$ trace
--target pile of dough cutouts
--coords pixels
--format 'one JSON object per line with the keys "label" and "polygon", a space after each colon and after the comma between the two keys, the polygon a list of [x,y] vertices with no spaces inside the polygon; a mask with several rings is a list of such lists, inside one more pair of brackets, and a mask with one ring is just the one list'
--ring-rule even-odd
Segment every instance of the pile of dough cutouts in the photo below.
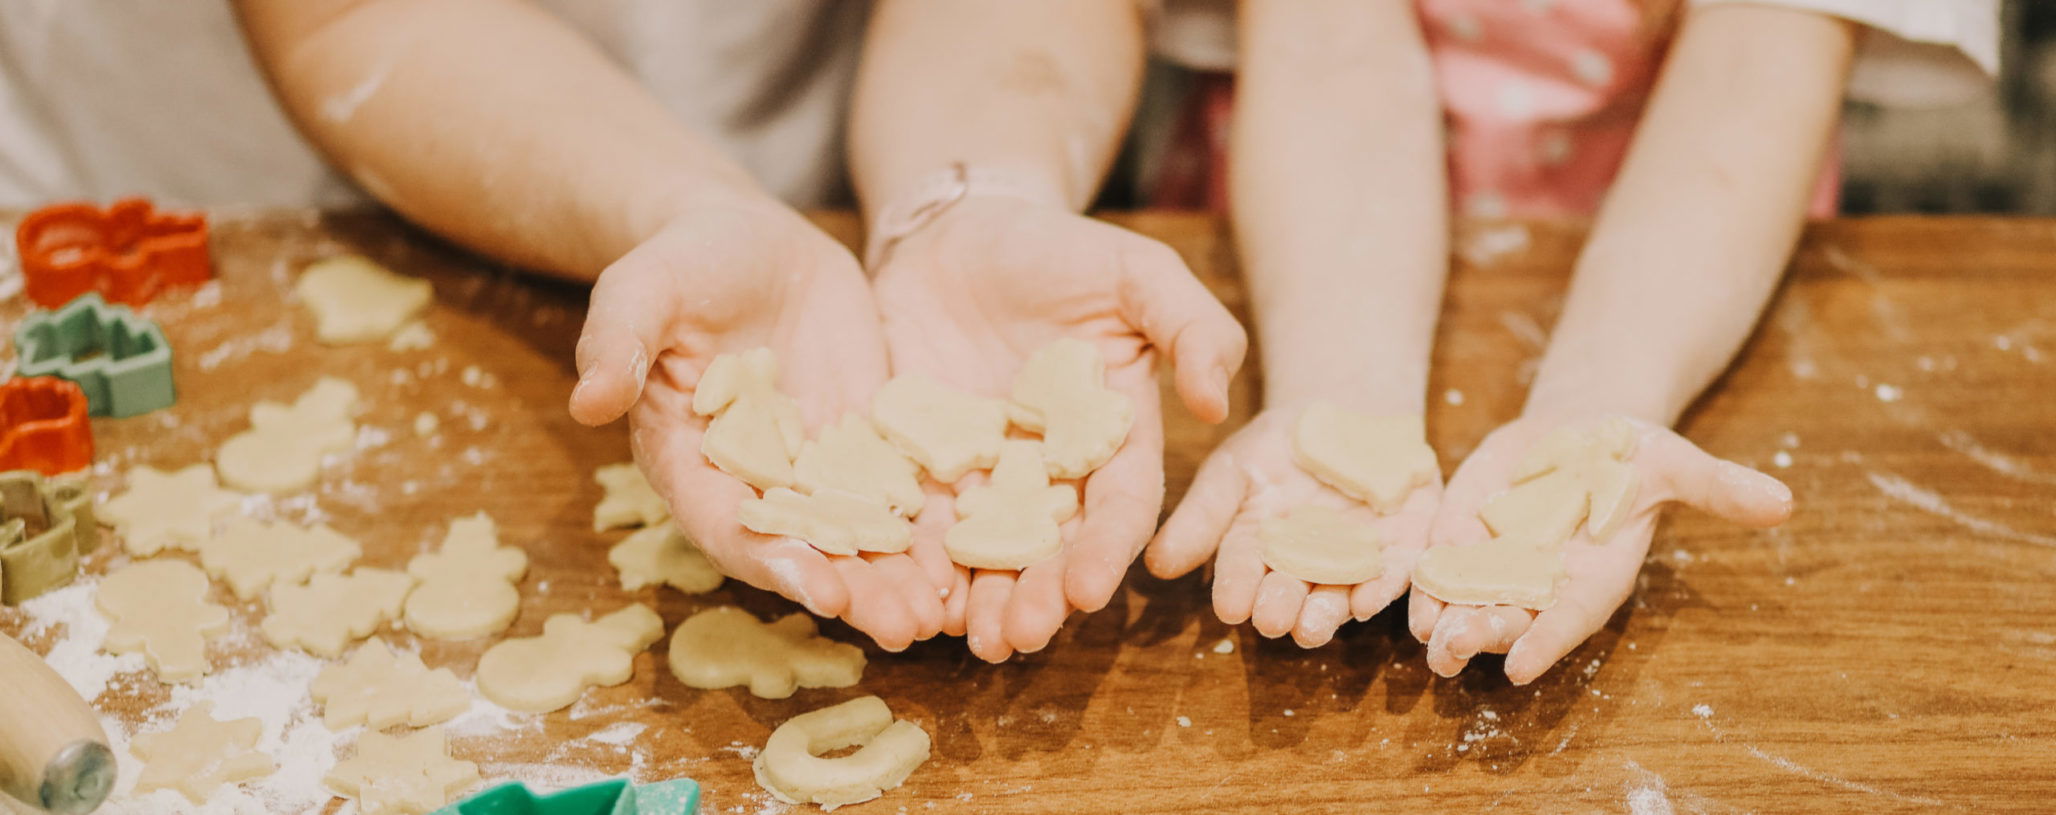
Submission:
{"label": "pile of dough cutouts", "polygon": [[[828,554],[898,553],[910,546],[912,523],[924,504],[920,473],[950,485],[974,471],[990,470],[985,483],[963,489],[956,501],[957,521],[945,534],[945,548],[955,563],[982,569],[1022,569],[1061,550],[1059,526],[1078,511],[1077,487],[1053,482],[1082,479],[1106,463],[1124,443],[1134,415],[1127,397],[1104,386],[1104,362],[1091,343],[1061,338],[1036,351],[1016,375],[1008,400],[976,396],[919,375],[900,376],[883,385],[873,399],[870,417],[849,413],[807,440],[795,402],[776,388],[777,365],[768,347],[715,358],[697,386],[692,409],[711,418],[701,449],[711,463],[763,492],[738,507],[740,523],[755,532],[799,539]],[[1042,436],[1040,441],[1009,437],[1009,426]]]}
{"label": "pile of dough cutouts", "polygon": [[1419,415],[1377,415],[1348,410],[1325,401],[1308,405],[1294,426],[1292,437],[1294,461],[1303,470],[1343,496],[1370,509],[1309,503],[1291,508],[1282,516],[1263,520],[1258,527],[1262,561],[1273,570],[1314,584],[1351,585],[1375,579],[1383,573],[1384,539],[1368,519],[1371,514],[1388,515],[1399,510],[1414,490],[1432,483],[1440,476],[1436,456],[1425,440],[1424,422]]}
{"label": "pile of dough cutouts", "polygon": [[[101,580],[94,601],[110,625],[103,647],[113,654],[139,653],[162,683],[199,683],[212,669],[207,642],[229,630],[230,610],[210,600],[215,579],[240,601],[263,600],[263,641],[333,661],[311,681],[307,693],[330,728],[364,727],[351,756],[337,763],[324,781],[337,795],[353,798],[360,815],[420,815],[442,807],[482,781],[475,763],[452,758],[440,725],[471,709],[473,689],[447,668],[428,669],[418,654],[391,649],[377,633],[404,628],[424,640],[474,640],[501,636],[518,615],[529,556],[519,547],[502,545],[494,520],[483,512],[448,520],[437,549],[415,556],[400,569],[361,565],[362,545],[328,526],[263,521],[240,514],[248,491],[293,492],[313,486],[326,459],[352,448],[359,390],[342,379],[323,377],[291,403],[260,402],[250,410],[250,428],[222,443],[213,461],[166,472],[142,465],[126,471],[127,488],[103,503],[98,515],[114,527],[132,561]],[[634,657],[664,636],[664,624],[649,604],[631,603],[604,613],[551,615],[539,636],[501,640],[483,651],[473,676],[477,693],[508,709],[540,713],[566,709],[590,687],[619,685],[632,678]],[[732,606],[700,610],[674,631],[669,666],[688,687],[745,687],[761,697],[784,698],[799,689],[856,685],[866,664],[861,649],[820,637],[804,613],[767,624]],[[928,736],[909,722],[869,724],[884,704],[870,697],[859,718],[849,703],[796,718],[774,734],[756,770],[768,789],[788,802],[855,803],[898,785],[928,754]],[[200,806],[220,787],[268,776],[278,764],[258,748],[259,719],[217,720],[209,703],[191,706],[167,730],[136,736],[130,749],[145,763],[133,794],[169,788]],[[667,508],[632,465],[618,463],[594,474],[607,493],[594,512],[594,531],[639,526],[608,553],[626,591],[664,584],[686,593],[711,592],[723,578],[670,520]],[[340,344],[431,337],[416,317],[432,298],[427,285],[353,258],[316,264],[295,288],[316,319],[322,342]],[[814,456],[797,466],[789,459],[758,478],[860,491],[910,513],[919,507],[920,486],[880,484],[834,460],[876,458],[858,447],[876,436],[861,422],[840,438],[824,433]],[[719,435],[749,460],[762,432],[802,449],[784,398],[739,376]],[[870,745],[846,758],[821,759],[814,754],[857,744]]]}

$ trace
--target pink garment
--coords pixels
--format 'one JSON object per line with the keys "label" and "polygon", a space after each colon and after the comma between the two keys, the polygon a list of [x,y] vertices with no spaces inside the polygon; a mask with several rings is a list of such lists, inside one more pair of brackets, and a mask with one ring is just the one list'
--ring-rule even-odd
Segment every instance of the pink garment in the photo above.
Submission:
{"label": "pink garment", "polygon": [[[1638,0],[1416,0],[1417,13],[1433,62],[1446,121],[1450,193],[1457,213],[1482,217],[1540,218],[1593,215],[1622,163],[1661,66],[1671,32],[1651,30]],[[1232,83],[1217,80],[1201,82],[1173,145],[1157,203],[1226,209],[1224,137]],[[1824,168],[1809,211],[1817,217],[1833,216],[1838,204],[1839,162],[1831,158]],[[1201,166],[1207,179],[1194,177]]]}

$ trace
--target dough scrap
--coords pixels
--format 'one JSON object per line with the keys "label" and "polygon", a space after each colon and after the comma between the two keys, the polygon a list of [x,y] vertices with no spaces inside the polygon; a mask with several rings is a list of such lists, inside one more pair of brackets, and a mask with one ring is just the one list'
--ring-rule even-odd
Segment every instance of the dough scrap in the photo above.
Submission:
{"label": "dough scrap", "polygon": [[436,335],[419,319],[408,322],[393,333],[387,345],[389,350],[395,352],[403,352],[428,349],[436,343]]}
{"label": "dough scrap", "polygon": [[955,503],[960,520],[945,532],[944,545],[952,560],[964,566],[986,569],[1020,569],[1054,555],[1061,550],[1060,524],[1074,516],[1079,505],[1076,490],[1068,485],[1050,485],[1041,443],[1011,439],[1005,443],[987,484],[965,490]]}
{"label": "dough scrap", "polygon": [[704,372],[694,392],[693,411],[700,415],[713,417],[703,437],[701,452],[717,467],[759,489],[791,486],[793,481],[792,460],[804,444],[804,427],[797,403],[777,389],[777,364],[773,350],[760,347],[744,353],[719,355]]}
{"label": "dough scrap", "polygon": [[1488,503],[1479,516],[1499,535],[1510,529],[1525,527],[1546,538],[1565,539],[1583,520],[1595,543],[1605,540],[1631,510],[1638,485],[1634,469],[1629,462],[1636,450],[1636,428],[1624,418],[1611,417],[1593,426],[1558,428],[1534,444],[1513,472],[1513,487]]}
{"label": "dough scrap", "polygon": [[376,341],[391,336],[429,304],[434,292],[429,281],[394,274],[384,267],[361,256],[345,255],[323,259],[308,266],[295,284],[295,294],[316,320],[318,338],[323,344],[336,345]]}
{"label": "dough scrap", "polygon": [[620,685],[633,677],[633,657],[663,636],[663,622],[647,605],[632,604],[589,623],[574,614],[556,614],[547,619],[540,637],[508,639],[489,648],[480,659],[475,676],[478,691],[497,704],[518,711],[544,713],[567,707],[577,700],[588,687]]}
{"label": "dough scrap", "polygon": [[1412,577],[1413,586],[1444,602],[1468,605],[1509,605],[1540,611],[1552,607],[1556,601],[1556,584],[1565,576],[1561,547],[1539,539],[1520,536],[1504,536],[1468,545],[1442,545],[1429,548],[1418,561]]}
{"label": "dough scrap", "polygon": [[810,495],[832,490],[854,494],[881,505],[903,517],[916,518],[926,498],[919,479],[920,468],[879,434],[871,422],[859,414],[846,414],[835,424],[824,427],[816,438],[804,444],[794,464],[795,485],[798,491]]}
{"label": "dough scrap", "polygon": [[637,530],[609,550],[608,561],[618,570],[624,590],[634,591],[650,585],[667,584],[684,593],[695,594],[713,591],[723,583],[724,577],[690,539],[673,524],[666,522]]}
{"label": "dough scrap", "polygon": [[603,488],[605,493],[594,509],[593,529],[597,532],[612,529],[660,525],[671,516],[666,503],[655,491],[637,466],[632,461],[601,466],[594,471],[593,480]]}
{"label": "dough scrap", "polygon": [[182,713],[170,730],[136,735],[130,745],[130,751],[145,764],[132,789],[138,795],[162,789],[176,790],[197,807],[206,803],[218,787],[268,776],[277,770],[276,762],[254,748],[263,731],[263,722],[255,717],[223,721],[214,718],[212,701],[199,701]]}
{"label": "dough scrap", "polygon": [[1262,545],[1261,558],[1271,569],[1310,583],[1325,585],[1354,585],[1377,578],[1382,574],[1384,540],[1375,527],[1334,508],[1312,504],[1295,507],[1283,517],[1266,519],[1259,526],[1258,535]]}
{"label": "dough scrap", "polygon": [[695,613],[676,628],[670,641],[668,660],[673,675],[688,687],[707,689],[747,686],[754,696],[771,699],[789,698],[798,688],[844,688],[857,684],[867,663],[861,648],[819,636],[812,617],[798,612],[766,624],[740,608],[721,606]]}
{"label": "dough scrap", "polygon": [[462,682],[449,669],[428,670],[418,655],[409,653],[394,654],[380,638],[371,638],[344,663],[327,666],[310,684],[310,697],[323,707],[323,723],[333,731],[362,724],[374,732],[398,725],[421,727],[444,723],[467,711],[472,697]]}
{"label": "dough scrap", "polygon": [[214,521],[238,508],[245,495],[220,488],[212,468],[205,464],[195,464],[170,473],[142,465],[127,470],[128,489],[100,505],[99,518],[109,523],[123,537],[125,549],[135,557],[150,557],[167,548],[191,551],[211,536]]}
{"label": "dough scrap", "polygon": [[871,409],[878,432],[940,482],[953,483],[971,470],[992,467],[998,460],[1009,420],[1005,401],[971,395],[921,375],[903,375],[888,381],[874,396]]}
{"label": "dough scrap", "polygon": [[809,496],[779,486],[766,491],[763,497],[743,500],[738,510],[738,519],[743,526],[761,534],[790,537],[804,541],[825,553],[839,555],[854,555],[860,552],[896,553],[905,551],[911,543],[912,524],[881,505],[854,494],[835,490],[824,490]]}
{"label": "dough scrap", "polygon": [[481,780],[475,763],[450,759],[441,727],[431,727],[405,735],[391,736],[369,729],[359,737],[354,757],[336,764],[323,781],[336,794],[356,799],[359,815],[429,815]]}
{"label": "dough scrap", "polygon": [[[829,811],[841,806],[872,800],[899,785],[930,756],[930,736],[912,721],[894,720],[888,706],[876,696],[865,696],[793,717],[775,729],[754,761],[753,769],[759,785],[787,804],[814,803]],[[857,745],[857,751],[841,757],[825,758],[820,754]]]}
{"label": "dough scrap", "polygon": [[225,632],[230,618],[226,609],[207,600],[209,585],[206,575],[190,563],[181,560],[159,559],[136,563],[110,574],[97,586],[96,605],[111,624],[102,647],[114,655],[141,652],[162,682],[190,682],[212,670],[206,654],[206,639]]}
{"label": "dough scrap", "polygon": [[1127,396],[1104,386],[1104,361],[1094,345],[1071,337],[1048,343],[1031,356],[1013,381],[1010,415],[1014,424],[1043,435],[1044,453],[1051,478],[1082,478],[1102,466],[1120,449],[1133,422],[1133,410]]}
{"label": "dough scrap", "polygon": [[406,573],[385,569],[359,568],[349,575],[329,573],[317,574],[305,585],[273,585],[269,599],[270,612],[259,627],[266,640],[280,649],[296,647],[323,658],[336,658],[352,641],[361,640],[399,617],[415,579]]}
{"label": "dough scrap", "polygon": [[421,637],[440,640],[470,639],[500,633],[514,620],[519,608],[519,595],[514,584],[526,574],[529,559],[521,548],[500,546],[494,522],[484,511],[452,521],[440,551],[416,556],[408,563],[408,573],[420,581],[404,603],[404,619],[407,627]]}
{"label": "dough scrap", "polygon": [[240,516],[231,519],[220,535],[199,544],[201,565],[210,575],[227,582],[239,600],[253,600],[274,584],[292,585],[302,583],[315,573],[338,572],[346,568],[361,555],[361,545],[323,524],[305,528],[286,522],[270,523]]}
{"label": "dough scrap", "polygon": [[351,449],[357,431],[351,416],[358,402],[358,390],[346,381],[324,376],[290,405],[262,400],[250,409],[251,428],[226,440],[216,452],[216,463],[223,482],[232,487],[255,492],[284,492],[308,487],[318,478],[323,456]]}
{"label": "dough scrap", "polygon": [[1376,415],[1348,410],[1324,400],[1311,403],[1302,413],[1293,431],[1294,462],[1326,485],[1385,514],[1397,512],[1414,489],[1433,483],[1440,475],[1438,459],[1425,441],[1424,419],[1418,415]]}

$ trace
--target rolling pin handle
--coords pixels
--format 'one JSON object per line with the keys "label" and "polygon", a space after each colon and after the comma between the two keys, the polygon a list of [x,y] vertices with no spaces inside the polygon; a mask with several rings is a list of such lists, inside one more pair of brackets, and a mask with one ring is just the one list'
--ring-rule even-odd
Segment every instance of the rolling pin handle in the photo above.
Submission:
{"label": "rolling pin handle", "polygon": [[56,815],[85,815],[97,809],[104,801],[113,787],[117,774],[116,758],[108,746],[97,741],[86,740],[73,743],[57,753],[49,763],[39,792],[43,808]]}

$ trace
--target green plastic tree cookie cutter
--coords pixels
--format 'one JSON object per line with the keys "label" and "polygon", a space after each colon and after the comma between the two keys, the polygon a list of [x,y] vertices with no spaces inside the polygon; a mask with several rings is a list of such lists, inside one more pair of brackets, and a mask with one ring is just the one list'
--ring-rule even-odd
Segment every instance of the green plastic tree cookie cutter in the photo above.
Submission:
{"label": "green plastic tree cookie cutter", "polygon": [[79,572],[78,520],[40,473],[26,469],[0,473],[0,603],[16,605],[70,583]]}
{"label": "green plastic tree cookie cutter", "polygon": [[511,782],[494,787],[457,803],[436,811],[431,815],[693,815],[697,812],[700,790],[695,781],[684,779],[635,786],[625,779],[612,779],[541,796],[536,795],[519,782]]}
{"label": "green plastic tree cookie cutter", "polygon": [[18,377],[53,376],[77,383],[87,395],[90,416],[127,417],[167,407],[175,400],[170,347],[158,325],[123,306],[110,306],[95,292],[77,297],[57,311],[30,313],[16,329],[14,337],[19,362]]}

